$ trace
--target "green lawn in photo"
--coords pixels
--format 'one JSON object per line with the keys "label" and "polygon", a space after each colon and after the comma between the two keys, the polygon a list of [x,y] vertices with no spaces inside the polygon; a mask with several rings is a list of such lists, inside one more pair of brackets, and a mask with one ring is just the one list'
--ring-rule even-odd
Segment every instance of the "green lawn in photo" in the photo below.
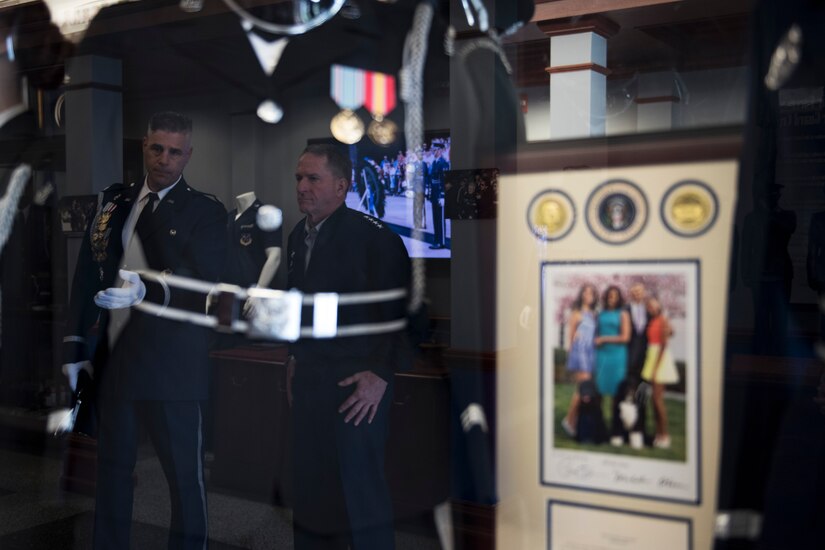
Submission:
{"label": "green lawn in photo", "polygon": [[[666,394],[665,401],[668,417],[669,433],[671,437],[671,449],[659,449],[648,447],[637,450],[626,444],[620,447],[614,447],[607,442],[601,445],[587,444],[581,444],[569,437],[561,427],[561,421],[565,416],[574,391],[575,383],[556,383],[554,389],[554,448],[569,449],[610,454],[684,462],[686,458],[686,404],[684,400],[669,398]],[[605,421],[609,432],[612,413],[611,398],[603,398],[603,408]],[[653,435],[655,427],[652,402],[647,406],[647,426],[649,435]]]}

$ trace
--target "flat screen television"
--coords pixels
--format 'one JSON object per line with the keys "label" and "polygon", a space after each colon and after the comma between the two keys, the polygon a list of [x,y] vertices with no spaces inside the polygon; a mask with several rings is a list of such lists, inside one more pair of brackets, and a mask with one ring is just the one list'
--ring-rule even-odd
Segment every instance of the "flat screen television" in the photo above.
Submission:
{"label": "flat screen television", "polygon": [[[395,145],[387,147],[374,144],[366,136],[357,144],[347,145],[330,138],[309,139],[308,144],[324,143],[337,145],[352,159],[353,171],[351,186],[346,199],[347,206],[375,217],[380,220],[401,237],[411,257],[450,258],[451,234],[450,220],[445,218],[444,205],[444,173],[439,183],[436,175],[442,170],[450,170],[450,141],[449,130],[426,131],[424,142],[413,147],[405,147],[403,138],[399,138]],[[434,173],[433,166],[437,158],[442,159]],[[416,188],[424,192],[416,201]]]}

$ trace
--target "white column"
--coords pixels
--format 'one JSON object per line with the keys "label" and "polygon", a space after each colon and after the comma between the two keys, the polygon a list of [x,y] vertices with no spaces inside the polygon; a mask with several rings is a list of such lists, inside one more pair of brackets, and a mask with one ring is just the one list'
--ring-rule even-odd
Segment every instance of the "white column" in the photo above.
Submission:
{"label": "white column", "polygon": [[550,66],[545,69],[550,74],[550,139],[569,139],[604,135],[606,131],[606,80],[609,73],[607,66],[607,39],[618,31],[618,26],[607,18],[599,17],[573,22],[549,22],[540,24],[540,28],[550,37]]}
{"label": "white column", "polygon": [[586,33],[551,37],[550,98],[550,139],[561,139],[605,135],[606,96],[606,74],[598,69],[606,66],[606,40],[592,31]]}

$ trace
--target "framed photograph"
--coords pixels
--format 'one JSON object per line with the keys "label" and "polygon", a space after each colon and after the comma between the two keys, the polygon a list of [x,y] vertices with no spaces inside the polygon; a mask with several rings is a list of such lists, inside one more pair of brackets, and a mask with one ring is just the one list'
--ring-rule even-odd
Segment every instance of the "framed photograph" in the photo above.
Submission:
{"label": "framed photograph", "polygon": [[658,550],[665,547],[671,550],[693,550],[692,521],[687,518],[650,514],[563,501],[551,500],[548,504],[547,518],[548,530],[547,550],[567,550],[589,548],[604,550],[624,550],[630,548],[637,550]]}
{"label": "framed photograph", "polygon": [[445,209],[446,217],[450,219],[466,220],[488,218],[495,218],[498,200],[498,169],[477,169],[475,170],[452,170],[447,172],[445,180]]}
{"label": "framed photograph", "polygon": [[699,261],[596,262],[548,262],[541,264],[541,480],[543,484],[691,503],[700,502],[699,365],[700,350]]}
{"label": "framed photograph", "polygon": [[97,195],[78,195],[76,196],[65,196],[60,199],[58,205],[58,214],[62,231],[64,234],[77,233],[83,233],[87,228],[94,216],[97,204]]}

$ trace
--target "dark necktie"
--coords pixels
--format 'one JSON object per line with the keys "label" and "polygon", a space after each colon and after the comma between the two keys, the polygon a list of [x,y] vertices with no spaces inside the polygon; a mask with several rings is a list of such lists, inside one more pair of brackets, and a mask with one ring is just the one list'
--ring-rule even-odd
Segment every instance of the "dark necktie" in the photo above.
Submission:
{"label": "dark necktie", "polygon": [[149,228],[154,215],[155,205],[159,198],[157,193],[151,192],[146,197],[146,203],[142,210],[135,227],[136,233],[143,238]]}
{"label": "dark necktie", "polygon": [[309,263],[311,254],[318,232],[317,227],[311,227],[306,233],[304,241],[307,248],[305,256],[305,271],[308,267]]}

